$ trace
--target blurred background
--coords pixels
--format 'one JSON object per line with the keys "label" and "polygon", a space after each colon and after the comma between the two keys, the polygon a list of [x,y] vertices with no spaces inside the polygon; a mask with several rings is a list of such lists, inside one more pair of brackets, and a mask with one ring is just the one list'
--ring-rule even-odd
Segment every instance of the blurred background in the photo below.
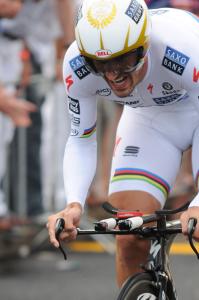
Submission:
{"label": "blurred background", "polygon": [[[55,251],[49,245],[47,232],[45,226],[48,215],[65,207],[66,200],[64,189],[62,171],[62,162],[65,145],[70,129],[65,93],[62,76],[62,65],[64,54],[74,39],[74,25],[76,13],[82,1],[72,0],[0,0],[0,294],[2,300],[39,298],[39,291],[44,290],[40,299],[51,299],[53,288],[49,289],[48,274],[52,274],[49,279],[53,280],[53,272],[72,271],[82,269],[78,262],[81,258],[75,254],[79,246],[78,242],[67,245],[68,251],[74,253],[75,260],[65,265],[57,263],[57,256],[51,256]],[[105,216],[100,204],[107,199],[111,159],[115,141],[115,130],[121,114],[121,108],[119,104],[106,102],[102,97],[98,105],[98,164],[97,171],[89,192],[85,212],[81,226],[90,227],[93,221]],[[192,197],[196,191],[192,177],[191,160],[191,153],[189,149],[183,156],[182,167],[170,196],[172,205],[178,206]],[[146,1],[149,8],[172,7],[188,10],[199,16],[199,0],[151,0]],[[84,260],[89,264],[94,261],[99,271],[102,262],[96,253],[102,252],[114,254],[114,238],[98,238],[92,255],[84,256]],[[32,274],[34,281],[41,270],[45,280],[40,282],[37,290],[37,280],[34,288],[29,285],[32,281],[31,275],[27,284],[30,293],[24,293],[19,287],[24,281],[22,274]],[[106,274],[111,279],[108,291],[115,290],[114,277],[114,259],[103,256],[102,260],[106,266],[111,265]],[[97,289],[91,298],[88,293],[81,297],[72,295],[66,299],[79,300],[97,298]],[[63,273],[59,273],[56,283],[60,292],[64,287]],[[91,244],[85,243],[81,250],[89,253]],[[79,275],[71,273],[69,278],[74,281]],[[55,297],[63,300],[64,292]],[[21,281],[15,281],[16,270],[18,270],[17,276]],[[37,253],[37,261],[33,259]],[[86,275],[82,275],[86,283]],[[104,295],[112,297],[112,293]],[[12,282],[13,290],[9,288]]]}

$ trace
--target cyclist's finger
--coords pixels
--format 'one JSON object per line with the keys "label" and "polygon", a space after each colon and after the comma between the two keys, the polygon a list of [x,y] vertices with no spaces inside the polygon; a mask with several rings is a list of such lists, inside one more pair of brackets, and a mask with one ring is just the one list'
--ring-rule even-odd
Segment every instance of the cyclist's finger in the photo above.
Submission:
{"label": "cyclist's finger", "polygon": [[56,219],[51,219],[47,224],[48,231],[51,244],[57,248],[59,247],[59,243],[56,238],[55,233],[55,229]]}
{"label": "cyclist's finger", "polygon": [[71,230],[67,231],[69,230],[63,231],[60,235],[60,239],[63,240],[68,241],[75,240],[77,236],[77,230],[75,229]]}
{"label": "cyclist's finger", "polygon": [[70,232],[71,232],[76,229],[76,228],[73,221],[73,216],[72,218],[69,214],[65,219],[65,231]]}
{"label": "cyclist's finger", "polygon": [[182,232],[183,234],[187,234],[188,226],[189,214],[186,212],[182,214],[180,218],[182,228]]}

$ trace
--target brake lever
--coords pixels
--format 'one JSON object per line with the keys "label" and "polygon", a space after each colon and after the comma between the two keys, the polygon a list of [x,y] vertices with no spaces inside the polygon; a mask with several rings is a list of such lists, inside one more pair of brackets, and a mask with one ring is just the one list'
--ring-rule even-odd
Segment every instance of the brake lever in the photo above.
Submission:
{"label": "brake lever", "polygon": [[189,243],[192,249],[196,255],[199,260],[199,254],[194,244],[193,239],[193,234],[195,230],[197,223],[197,219],[193,218],[190,218],[188,222],[188,237]]}
{"label": "brake lever", "polygon": [[65,222],[63,218],[59,218],[56,220],[55,231],[55,236],[59,243],[59,248],[64,257],[65,260],[67,260],[67,256],[66,253],[63,248],[60,240],[60,235],[63,230],[64,230]]}

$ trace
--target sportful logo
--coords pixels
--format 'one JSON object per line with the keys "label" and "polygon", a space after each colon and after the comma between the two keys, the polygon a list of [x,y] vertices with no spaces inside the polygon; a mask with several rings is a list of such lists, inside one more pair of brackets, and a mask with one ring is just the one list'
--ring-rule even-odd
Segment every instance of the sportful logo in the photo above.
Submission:
{"label": "sportful logo", "polygon": [[84,61],[81,55],[77,56],[71,60],[70,61],[69,63],[72,69],[79,79],[83,79],[84,78],[90,74],[89,70],[86,67]]}
{"label": "sportful logo", "polygon": [[167,46],[164,58],[163,57],[162,65],[171,71],[179,75],[182,75],[188,62],[190,58],[184,54],[172,48]]}
{"label": "sportful logo", "polygon": [[137,299],[138,300],[155,300],[158,298],[156,296],[150,293],[144,293],[140,295],[139,295]]}
{"label": "sportful logo", "polygon": [[124,151],[124,156],[137,156],[139,152],[140,148],[141,147],[133,146],[127,146]]}
{"label": "sportful logo", "polygon": [[128,16],[137,24],[138,24],[143,14],[143,9],[142,5],[139,4],[136,0],[132,0],[128,8],[125,13]]}

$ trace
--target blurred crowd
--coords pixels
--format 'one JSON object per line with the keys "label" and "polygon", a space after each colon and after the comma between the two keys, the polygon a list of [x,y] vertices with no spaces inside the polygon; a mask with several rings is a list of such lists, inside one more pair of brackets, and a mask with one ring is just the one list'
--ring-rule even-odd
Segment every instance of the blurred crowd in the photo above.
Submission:
{"label": "blurred crowd", "polygon": [[[65,204],[65,199],[62,175],[62,160],[69,129],[69,123],[66,102],[66,97],[62,81],[62,64],[64,53],[74,39],[74,29],[75,13],[82,1],[64,0],[0,0],[0,132],[0,231],[10,229],[26,219],[31,220],[36,220],[48,213],[62,208]],[[122,110],[118,104],[108,103],[102,100],[99,104],[98,129],[99,151],[97,172],[89,193],[87,202],[89,206],[96,206],[106,199],[108,188],[109,175],[111,160],[115,139],[115,130]],[[190,150],[185,155],[184,163],[172,195],[194,193],[194,186],[192,176]],[[174,7],[188,10],[199,15],[199,0],[146,0],[149,8]]]}
{"label": "blurred crowd", "polygon": [[[65,51],[74,39],[74,24],[75,5],[74,1],[68,0],[0,0],[0,122],[1,137],[0,142],[0,230],[8,229],[17,223],[22,221],[23,217],[33,218],[42,215],[46,208],[44,198],[53,197],[51,189],[55,189],[62,177],[61,156],[62,158],[67,135],[67,113],[66,104],[62,81],[62,62]],[[57,170],[60,165],[60,171]],[[63,195],[63,189],[60,185]]]}

